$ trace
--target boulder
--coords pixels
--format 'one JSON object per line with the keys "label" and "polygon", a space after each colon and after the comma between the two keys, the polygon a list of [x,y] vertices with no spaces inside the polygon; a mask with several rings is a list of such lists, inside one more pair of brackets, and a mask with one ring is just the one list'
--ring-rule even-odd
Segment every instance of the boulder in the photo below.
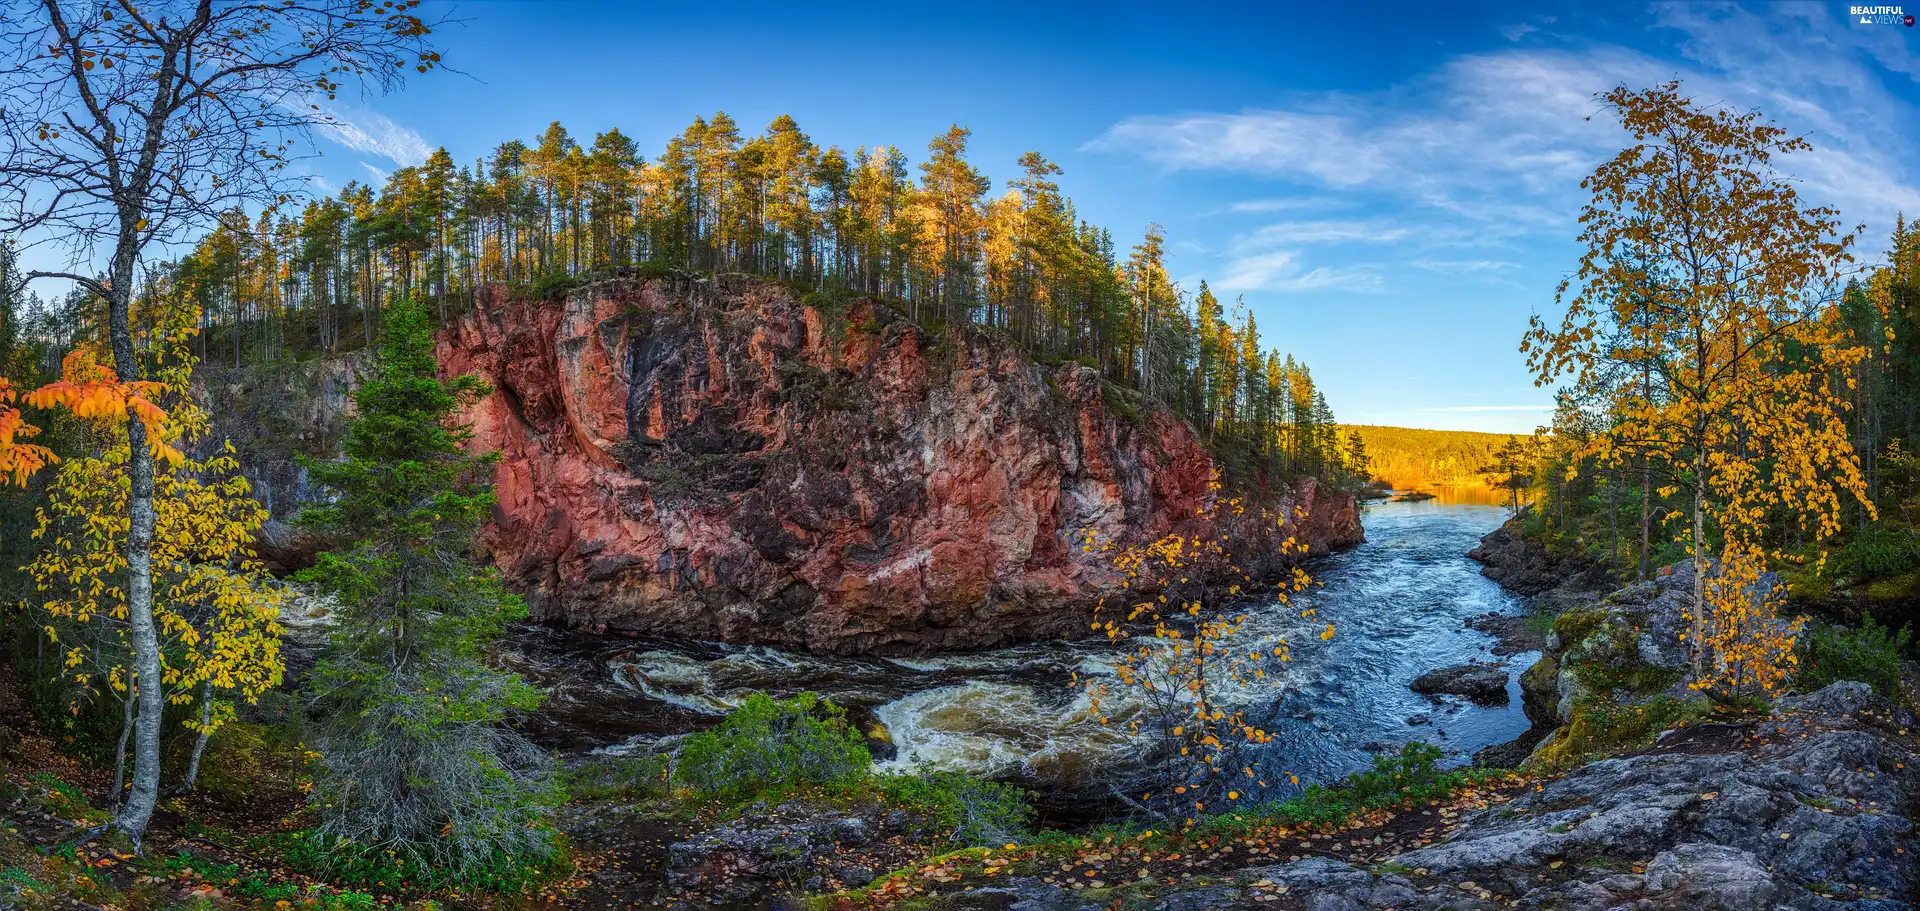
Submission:
{"label": "boulder", "polygon": [[758,805],[743,811],[740,817],[671,845],[666,852],[666,881],[676,895],[696,896],[719,905],[744,904],[787,893],[828,891],[865,885],[877,876],[917,857],[920,852],[904,844],[926,821],[898,811],[888,812],[878,806],[829,807],[798,800],[774,806]]}
{"label": "boulder", "polygon": [[1502,705],[1508,702],[1508,671],[1499,665],[1473,663],[1430,671],[1419,676],[1409,686],[1413,691],[1429,695],[1447,694],[1464,696],[1481,705]]}

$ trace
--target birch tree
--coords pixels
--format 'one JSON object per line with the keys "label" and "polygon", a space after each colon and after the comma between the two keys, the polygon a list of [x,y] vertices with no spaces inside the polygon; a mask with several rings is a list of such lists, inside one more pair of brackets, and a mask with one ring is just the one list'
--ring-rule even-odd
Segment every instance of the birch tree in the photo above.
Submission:
{"label": "birch tree", "polygon": [[[106,301],[113,375],[121,385],[140,382],[128,316],[137,265],[147,249],[188,241],[226,209],[283,205],[301,192],[305,180],[288,165],[308,154],[312,130],[341,127],[326,108],[349,83],[384,90],[396,87],[407,71],[428,72],[440,62],[429,41],[433,25],[414,12],[420,0],[298,0],[272,5],[186,0],[11,0],[0,7],[0,42],[6,66],[0,73],[0,231],[65,253],[69,268],[29,273],[29,278],[65,278]],[[161,680],[160,636],[153,612],[154,455],[151,422],[138,413],[143,397],[127,392],[128,532],[124,539],[130,636],[136,681]],[[111,824],[139,843],[159,797],[162,686],[139,686],[132,793]]]}
{"label": "birch tree", "polygon": [[[1535,316],[1522,345],[1539,386],[1567,380],[1577,389],[1606,393],[1616,420],[1593,444],[1601,463],[1615,466],[1628,456],[1672,466],[1669,494],[1684,488],[1691,496],[1680,537],[1698,562],[1688,637],[1696,685],[1709,690],[1778,683],[1777,664],[1791,658],[1791,627],[1759,616],[1749,589],[1762,559],[1784,557],[1777,531],[1793,526],[1819,541],[1840,531],[1843,497],[1872,509],[1844,417],[1863,350],[1838,333],[1837,293],[1855,236],[1841,231],[1836,210],[1805,204],[1773,160],[1811,147],[1758,114],[1703,107],[1672,82],[1640,91],[1620,86],[1600,97],[1630,137],[1630,144],[1583,182],[1593,199],[1581,212],[1583,254],[1577,271],[1559,290],[1568,309],[1557,327]],[[1715,583],[1707,556],[1717,548],[1727,581]]]}

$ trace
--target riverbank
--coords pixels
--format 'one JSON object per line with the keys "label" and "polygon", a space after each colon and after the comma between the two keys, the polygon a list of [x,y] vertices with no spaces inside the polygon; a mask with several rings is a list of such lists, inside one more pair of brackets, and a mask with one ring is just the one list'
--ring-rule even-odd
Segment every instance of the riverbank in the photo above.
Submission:
{"label": "riverbank", "polygon": [[1810,695],[1785,699],[1771,717],[1692,726],[1645,747],[1557,775],[1512,775],[1431,803],[1413,801],[1332,827],[1275,825],[1253,809],[1226,835],[1166,841],[1145,834],[1099,839],[1064,850],[1039,846],[931,863],[889,879],[878,888],[839,897],[840,907],[890,907],[896,897],[912,895],[917,908],[1017,907],[1054,909],[1263,907],[1328,911],[1522,908],[1591,911],[1607,909],[1895,909],[1911,907],[1917,882],[1909,812],[1920,783],[1912,734],[1914,717],[1858,684],[1838,684]]}
{"label": "riverbank", "polygon": [[1279,807],[1235,813],[1235,838],[1198,836],[1170,844],[1144,835],[1060,849],[1022,848],[965,863],[935,862],[843,899],[848,905],[883,907],[904,894],[931,909],[1001,906],[1059,909],[1269,907],[1338,911],[1367,908],[1438,909],[1511,907],[1589,911],[1605,909],[1900,909],[1920,899],[1914,844],[1920,784],[1914,712],[1859,682],[1838,682],[1757,710],[1712,706],[1685,685],[1680,616],[1692,585],[1690,564],[1667,568],[1653,582],[1613,589],[1584,568],[1556,579],[1552,561],[1505,527],[1475,550],[1489,571],[1530,589],[1532,622],[1475,625],[1538,642],[1545,651],[1520,679],[1533,730],[1504,755],[1520,767],[1511,777],[1423,807],[1417,800],[1331,829],[1281,824]]}
{"label": "riverbank", "polygon": [[[1045,693],[1044,675],[1093,666],[1082,653],[1024,679],[1013,675],[1041,649],[927,659],[823,659],[734,646],[639,644],[539,629],[511,640],[526,663],[569,675],[549,683],[554,709],[528,730],[565,753],[571,800],[555,821],[575,848],[573,872],[502,906],[542,910],[638,907],[755,910],[792,907],[806,894],[811,907],[944,909],[1279,908],[1330,911],[1515,907],[1569,909],[1849,908],[1890,911],[1914,896],[1915,722],[1910,712],[1853,683],[1783,700],[1769,713],[1635,714],[1633,701],[1602,708],[1596,681],[1643,685],[1654,678],[1626,663],[1689,580],[1677,572],[1642,588],[1547,598],[1559,613],[1544,625],[1463,555],[1498,525],[1498,513],[1429,502],[1376,506],[1365,548],[1314,564],[1326,584],[1312,594],[1343,631],[1331,642],[1305,648],[1265,709],[1282,738],[1261,769],[1305,768],[1322,786],[1242,794],[1233,809],[1169,834],[1147,819],[1074,820],[1070,831],[1040,829],[964,778],[940,778],[928,764],[900,762],[913,743],[882,743],[859,714],[843,733],[873,755],[855,776],[755,797],[722,796],[676,774],[667,755],[749,692],[840,688],[851,695],[918,679],[921,693],[976,694],[973,736],[1016,750],[1027,722],[1008,719],[1002,686]],[[143,908],[205,898],[213,907],[267,908],[269,891],[317,911],[379,907],[388,896],[333,892],[301,871],[247,859],[248,840],[293,818],[235,795],[197,798],[165,813],[144,861],[108,846],[18,868],[32,875],[86,876],[100,902]],[[101,783],[74,765],[72,781],[9,774],[16,848],[57,847]],[[1506,659],[1507,705],[1476,706],[1470,696],[1415,694],[1415,679],[1437,668]],[[1546,740],[1559,756],[1491,760],[1486,749],[1557,713],[1561,701],[1580,708]],[[219,770],[238,758],[223,732],[210,759]],[[1561,670],[1585,688],[1559,699]],[[1604,737],[1592,722],[1605,716],[1626,736]],[[1588,678],[1594,666],[1622,669],[1624,678]],[[35,757],[53,748],[38,735],[24,738]],[[962,837],[965,819],[999,820]],[[626,733],[620,724],[656,727],[646,736]]]}

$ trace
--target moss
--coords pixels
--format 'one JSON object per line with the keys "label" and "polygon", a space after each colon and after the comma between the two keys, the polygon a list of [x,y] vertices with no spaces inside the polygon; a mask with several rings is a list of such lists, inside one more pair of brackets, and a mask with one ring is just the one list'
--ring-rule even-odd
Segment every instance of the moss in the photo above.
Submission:
{"label": "moss", "polygon": [[1608,612],[1601,608],[1583,607],[1570,609],[1560,614],[1553,622],[1552,631],[1559,638],[1562,649],[1574,649],[1607,623]]}
{"label": "moss", "polygon": [[1835,590],[1834,581],[1831,574],[1816,572],[1812,566],[1801,566],[1784,569],[1780,573],[1782,580],[1791,598],[1799,601],[1825,601],[1832,598]]}
{"label": "moss", "polygon": [[1703,714],[1706,709],[1703,701],[1685,701],[1664,695],[1623,703],[1608,695],[1591,695],[1574,699],[1572,718],[1534,753],[1529,764],[1551,769],[1570,766],[1596,754],[1643,746],[1661,731]]}
{"label": "moss", "polygon": [[1917,585],[1920,585],[1920,571],[1909,571],[1871,582],[1865,587],[1864,592],[1868,600],[1877,601],[1904,600],[1913,596]]}
{"label": "moss", "polygon": [[1522,672],[1520,680],[1523,697],[1530,717],[1537,713],[1549,715],[1553,713],[1558,702],[1558,679],[1561,669],[1559,661],[1549,653],[1544,655]]}
{"label": "moss", "polygon": [[1577,666],[1575,672],[1584,686],[1592,690],[1628,690],[1638,694],[1653,694],[1665,691],[1680,681],[1684,676],[1683,670],[1636,663],[1624,666],[1595,663]]}

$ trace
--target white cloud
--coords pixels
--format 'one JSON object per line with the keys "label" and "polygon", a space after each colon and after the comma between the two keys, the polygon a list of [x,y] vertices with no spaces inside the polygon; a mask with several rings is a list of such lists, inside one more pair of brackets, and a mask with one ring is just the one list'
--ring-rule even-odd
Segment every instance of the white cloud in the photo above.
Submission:
{"label": "white cloud", "polygon": [[372,177],[377,189],[379,185],[383,185],[388,180],[389,172],[385,171],[366,161],[360,161],[359,163]]}
{"label": "white cloud", "polygon": [[1416,268],[1447,273],[1462,274],[1503,272],[1520,268],[1520,264],[1511,262],[1494,260],[1439,260],[1422,258],[1408,261],[1407,264]]}
{"label": "white cloud", "polygon": [[[1380,92],[1301,94],[1272,107],[1239,111],[1136,116],[1121,120],[1087,145],[1088,149],[1133,155],[1169,171],[1216,171],[1271,179],[1317,194],[1395,208],[1402,224],[1453,226],[1470,232],[1468,246],[1532,237],[1568,238],[1585,195],[1578,182],[1627,138],[1594,97],[1618,84],[1643,87],[1679,77],[1699,101],[1740,109],[1757,108],[1791,131],[1809,136],[1816,149],[1777,160],[1812,202],[1840,207],[1846,226],[1863,221],[1883,237],[1896,211],[1920,212],[1920,179],[1898,156],[1920,142],[1920,111],[1913,102],[1920,63],[1904,29],[1849,25],[1830,4],[1741,5],[1689,2],[1653,6],[1651,22],[1658,34],[1681,33],[1680,57],[1666,60],[1616,45],[1541,41],[1453,59],[1430,75]],[[1241,212],[1287,211],[1280,200],[1253,199],[1232,207]],[[1519,26],[1509,37],[1527,37],[1528,28]]]}
{"label": "white cloud", "polygon": [[1348,220],[1315,220],[1311,221],[1285,222],[1266,226],[1236,240],[1236,248],[1247,249],[1287,245],[1337,243],[1388,243],[1406,239],[1413,231],[1408,227],[1381,220],[1366,221]]}
{"label": "white cloud", "polygon": [[1226,274],[1212,284],[1218,289],[1231,292],[1251,291],[1294,292],[1313,290],[1340,290],[1361,293],[1378,293],[1384,289],[1377,268],[1370,266],[1303,268],[1295,251],[1277,250],[1238,257],[1228,264]]}
{"label": "white cloud", "polygon": [[1525,23],[1517,23],[1501,29],[1501,35],[1509,41],[1516,42],[1520,40],[1528,34],[1539,30],[1535,26]]}
{"label": "white cloud", "polygon": [[1595,75],[1656,81],[1660,69],[1629,51],[1611,49],[1580,53],[1557,50],[1517,50],[1456,58],[1434,76],[1394,90],[1367,96],[1331,94],[1301,98],[1291,107],[1220,113],[1132,117],[1118,123],[1088,145],[1094,150],[1130,153],[1169,170],[1208,170],[1244,173],[1350,193],[1381,194],[1474,221],[1538,223],[1543,220],[1571,220],[1572,210],[1515,203],[1574,188],[1612,140],[1610,125],[1585,120],[1598,109],[1592,94],[1611,85]]}
{"label": "white cloud", "polygon": [[417,166],[425,161],[434,149],[416,132],[374,111],[347,111],[335,109],[327,112],[327,120],[319,126],[319,132],[330,140],[355,151],[384,158],[398,166]]}
{"label": "white cloud", "polygon": [[1228,210],[1234,213],[1266,213],[1284,211],[1319,210],[1329,208],[1335,205],[1334,201],[1316,197],[1278,197],[1243,201],[1232,204]]}

